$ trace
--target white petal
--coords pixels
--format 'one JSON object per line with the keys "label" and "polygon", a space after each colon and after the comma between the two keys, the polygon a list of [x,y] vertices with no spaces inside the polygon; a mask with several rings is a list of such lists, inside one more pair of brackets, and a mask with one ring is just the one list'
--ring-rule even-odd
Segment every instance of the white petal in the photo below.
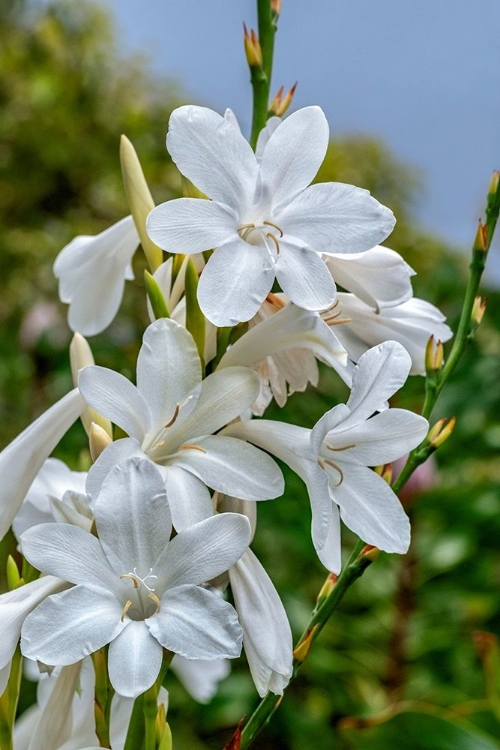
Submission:
{"label": "white petal", "polygon": [[202,660],[189,660],[179,655],[175,655],[171,665],[171,671],[174,672],[189,694],[199,703],[207,703],[216,695],[218,687],[218,683],[229,675],[230,671],[230,665],[228,660],[222,659],[210,661]]}
{"label": "white petal", "polygon": [[185,469],[174,465],[170,465],[166,467],[159,467],[164,478],[173,526],[178,532],[213,515],[213,508],[209,490],[201,480]]}
{"label": "white petal", "polygon": [[[323,451],[324,455],[330,457],[334,462],[360,464],[366,466],[374,466],[386,463],[400,458],[418,445],[425,437],[429,428],[427,420],[413,412],[402,409],[391,408],[374,416],[361,424],[355,425],[344,431],[342,423],[332,433],[327,436],[327,443],[334,448],[338,448],[342,452],[336,453],[327,449]],[[346,445],[355,446],[345,450]]]}
{"label": "white petal", "polygon": [[295,246],[291,242],[280,241],[281,251],[276,264],[276,277],[282,289],[295,304],[308,310],[319,310],[330,307],[335,299],[336,289],[331,275],[325,263],[318,254],[302,246]]}
{"label": "white petal", "polygon": [[227,241],[237,237],[238,222],[235,215],[217,202],[194,198],[181,198],[166,202],[153,209],[147,218],[147,230],[150,237],[158,246],[170,252],[186,254],[194,254],[215,248]]}
{"label": "white petal", "polygon": [[378,246],[362,253],[329,255],[325,260],[337,284],[355,295],[368,305],[376,310],[401,304],[412,297],[412,288],[410,279],[415,273],[399,254],[389,248]]}
{"label": "white petal", "polygon": [[224,119],[228,121],[230,123],[241,133],[241,129],[239,123],[235,114],[233,110],[227,107],[224,113]]}
{"label": "white petal", "polygon": [[73,734],[73,700],[78,686],[82,665],[82,661],[63,667],[55,679],[49,698],[41,713],[29,746],[29,750],[52,750],[63,747]]}
{"label": "white petal", "polygon": [[237,513],[223,513],[212,517],[183,530],[172,539],[158,563],[158,577],[157,587],[159,591],[187,584],[201,584],[214,578],[229,569],[241,556],[249,545],[251,531],[249,522],[246,517]]}
{"label": "white petal", "polygon": [[310,440],[311,446],[311,452],[315,459],[319,457],[321,446],[327,434],[334,429],[345,420],[350,414],[350,410],[345,404],[338,404],[321,417],[311,431],[311,436]]}
{"label": "white petal", "polygon": [[103,551],[99,540],[91,534],[78,527],[67,524],[49,523],[30,528],[22,535],[21,540],[24,554],[30,563],[43,572],[57,577],[75,584],[84,583],[113,587],[116,578]]}
{"label": "white petal", "polygon": [[88,494],[90,506],[93,508],[96,499],[99,493],[105,478],[115,465],[124,460],[133,457],[147,458],[147,456],[141,449],[137,441],[131,438],[125,438],[114,441],[100,455],[89,471],[86,483],[86,490]]}
{"label": "white petal", "polygon": [[281,117],[273,116],[268,119],[265,127],[260,132],[257,141],[255,152],[256,159],[260,163],[265,148],[270,138],[282,121]]}
{"label": "white petal", "polygon": [[365,542],[387,552],[395,552],[403,554],[407,551],[410,541],[410,526],[409,521],[399,500],[387,483],[376,473],[365,467],[350,465],[344,467],[344,481],[334,491],[335,500],[340,507],[341,517],[344,523]]}
{"label": "white petal", "polygon": [[192,659],[207,659],[207,660],[238,657],[241,651],[242,633],[234,608],[214,593],[193,585],[183,585],[167,591],[162,600],[162,607],[160,613],[146,621],[152,634],[164,647],[173,652]]}
{"label": "white petal", "polygon": [[[7,680],[10,669],[10,664],[19,640],[21,629],[25,619],[34,608],[49,595],[56,593],[67,587],[66,582],[51,576],[45,576],[37,580],[0,595],[0,670],[2,670],[2,678]],[[0,689],[0,695],[4,692]]]}
{"label": "white petal", "polygon": [[250,442],[273,454],[286,463],[300,476],[304,477],[304,467],[306,463],[314,463],[314,459],[311,453],[310,442],[310,430],[291,424],[269,420],[259,419],[257,420],[245,420],[228,425],[220,434],[239,438]]}
{"label": "white petal", "polygon": [[259,695],[263,697],[267,691],[278,683],[281,695],[292,674],[293,651],[292,636],[287,616],[280,598],[273,584],[262,565],[251,551],[247,550],[240,560],[228,571],[239,620],[243,629],[243,644],[253,678]]}
{"label": "white petal", "polygon": [[351,410],[351,414],[343,425],[343,429],[362,422],[375,412],[381,410],[388,399],[403,386],[408,376],[411,365],[411,359],[402,345],[394,341],[387,341],[367,351],[360,359],[354,371],[351,394],[346,405]]}
{"label": "white petal", "polygon": [[338,575],[342,569],[341,548],[340,517],[338,507],[330,499],[330,506],[331,510],[328,525],[328,532],[326,537],[322,542],[321,548],[315,545],[316,551],[321,562],[328,570]]}
{"label": "white petal", "polygon": [[162,662],[163,650],[158,641],[151,635],[147,626],[144,621],[129,621],[125,629],[110,643],[108,658],[109,677],[112,685],[118,694],[127,697],[134,698],[143,693],[152,686],[158,676]]}
{"label": "white petal", "polygon": [[286,235],[290,235],[306,243],[309,248],[319,253],[359,253],[370,249],[385,239],[391,232],[395,224],[395,218],[390,210],[371,197],[368,191],[347,184],[330,182],[312,185],[301,193],[273,218]]}
{"label": "white petal", "polygon": [[129,269],[132,257],[139,243],[139,239],[131,216],[128,216],[95,237],[85,236],[78,236],[60,252],[54,264],[54,274],[59,280],[59,293],[62,301],[70,304],[68,321],[71,329],[87,336],[94,335],[105,329],[112,321],[118,311],[123,293],[125,278],[130,278]]}
{"label": "white petal", "polygon": [[44,462],[70,427],[84,411],[85,403],[78,390],[74,389],[40,416],[0,453],[0,474],[2,478],[0,489],[0,539],[5,535],[18,511],[25,496]]}
{"label": "white petal", "polygon": [[169,541],[172,527],[164,481],[158,470],[152,462],[138,458],[131,458],[120,463],[106,476],[94,506],[94,512],[101,546],[110,563],[118,575],[132,571],[136,568],[140,576],[146,576]]}
{"label": "white petal", "polygon": [[234,365],[252,365],[271,355],[293,349],[308,349],[336,369],[346,362],[346,352],[329,326],[314,312],[308,311],[290,303],[276,313],[251,328],[230,347],[219,363],[219,369]]}
{"label": "white petal", "polygon": [[209,435],[217,431],[243,413],[256,399],[259,392],[259,378],[255,372],[245,367],[232,367],[211,374],[203,380],[200,395],[194,409],[186,419],[173,426],[169,431],[169,441],[189,442],[190,438],[202,435]]}
{"label": "white petal", "polygon": [[[2,696],[6,689],[10,675],[12,663],[10,660],[3,668],[0,668],[0,696]],[[17,645],[17,640],[14,649],[14,651]],[[19,634],[18,637],[19,640]]]}
{"label": "white petal", "polygon": [[175,110],[170,118],[167,140],[167,147],[180,172],[190,179],[200,190],[212,199],[218,201],[238,210],[252,201],[257,174],[257,162],[249,144],[231,123],[212,110],[196,106],[184,106]]}
{"label": "white petal", "polygon": [[137,388],[126,378],[121,374],[107,368],[96,366],[89,366],[80,371],[78,384],[81,393],[88,404],[98,412],[120,427],[129,435],[142,443],[145,433],[151,428],[151,416],[149,408],[144,398]]}
{"label": "white petal", "polygon": [[326,154],[329,137],[329,127],[323,112],[317,105],[300,109],[285,119],[275,130],[264,149],[261,160],[261,169],[262,181],[268,194],[272,199],[273,205],[277,207],[284,201],[288,201],[300,191],[307,187],[315,176]]}
{"label": "white petal", "polygon": [[198,439],[196,445],[202,447],[204,452],[193,448],[179,451],[174,459],[176,464],[195,474],[214,490],[248,500],[261,500],[274,499],[284,492],[284,484],[282,474],[276,463],[266,454],[244,441],[225,436],[216,435]]}
{"label": "white petal", "polygon": [[274,265],[266,247],[249,245],[238,237],[217,249],[210,258],[201,276],[198,288],[198,300],[203,313],[216,326],[233,326],[242,321],[246,321],[254,316],[271,288],[275,277]]}
{"label": "white petal", "polygon": [[200,361],[196,346],[190,333],[182,326],[169,319],[160,319],[147,328],[143,338],[143,343],[137,360],[137,388],[148,406],[151,417],[150,429],[155,432],[172,419],[178,407],[183,405],[186,399],[201,383],[202,378]]}
{"label": "white petal", "polygon": [[69,590],[50,597],[41,603],[26,619],[22,629],[21,646],[22,653],[29,658],[56,666],[62,666],[71,664],[98,650],[115,638],[126,625],[120,621],[122,606],[111,592],[89,586],[77,586]]}

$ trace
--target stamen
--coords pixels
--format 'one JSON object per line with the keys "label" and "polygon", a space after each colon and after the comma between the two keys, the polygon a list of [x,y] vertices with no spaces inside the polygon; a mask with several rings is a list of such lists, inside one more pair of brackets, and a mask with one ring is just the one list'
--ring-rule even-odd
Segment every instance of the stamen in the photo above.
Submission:
{"label": "stamen", "polygon": [[270,232],[265,235],[272,240],[275,244],[277,251],[278,255],[280,252],[280,246],[278,240],[274,234]]}
{"label": "stamen", "polygon": [[324,318],[323,317],[324,322],[328,324],[330,326],[342,324],[352,322],[352,318],[348,318],[338,319],[338,317],[341,313],[340,312],[335,315]]}
{"label": "stamen", "polygon": [[174,424],[177,419],[178,416],[180,411],[180,405],[178,402],[175,408],[174,413],[171,419],[164,426],[164,428],[168,428]]}
{"label": "stamen", "polygon": [[332,461],[329,459],[324,459],[324,463],[330,466],[336,470],[339,474],[340,478],[340,480],[335,486],[335,487],[339,487],[342,483],[344,479],[344,476],[342,471],[340,467]]}
{"label": "stamen", "polygon": [[355,448],[355,444],[351,444],[341,447],[334,447],[329,444],[326,444],[326,448],[332,451],[343,451],[351,448]]}
{"label": "stamen", "polygon": [[280,238],[282,238],[284,234],[282,229],[281,228],[281,227],[274,223],[266,220],[267,221],[263,221],[263,224],[266,225],[270,226],[278,230],[280,234]]}
{"label": "stamen", "polygon": [[179,447],[179,450],[188,450],[190,449],[197,450],[203,453],[207,453],[207,450],[200,446],[195,444],[185,443]]}
{"label": "stamen", "polygon": [[267,296],[267,301],[271,304],[280,309],[285,308],[286,304],[283,300],[274,293],[270,292]]}
{"label": "stamen", "polygon": [[320,468],[324,470],[324,464],[322,460],[321,459],[317,459],[317,463],[320,467]]}
{"label": "stamen", "polygon": [[256,228],[254,223],[249,223],[247,224],[241,225],[237,230],[238,233],[243,230]]}
{"label": "stamen", "polygon": [[158,614],[161,610],[161,602],[158,596],[153,592],[151,592],[148,596],[156,605],[157,608],[155,613],[153,614]]}
{"label": "stamen", "polygon": [[128,599],[122,611],[121,618],[120,618],[122,623],[123,622],[125,617],[126,616],[128,611],[132,605],[132,601]]}

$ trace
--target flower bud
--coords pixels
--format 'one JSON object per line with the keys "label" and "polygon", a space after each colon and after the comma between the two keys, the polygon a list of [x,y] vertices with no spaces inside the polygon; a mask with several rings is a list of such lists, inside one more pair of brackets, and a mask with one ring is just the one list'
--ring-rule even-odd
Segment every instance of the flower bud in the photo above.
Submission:
{"label": "flower bud", "polygon": [[193,337],[197,347],[200,358],[203,362],[204,357],[205,337],[205,318],[199,306],[197,295],[198,282],[199,280],[198,273],[191,257],[187,262],[185,274],[185,289],[186,311],[186,327]]}
{"label": "flower bud", "polygon": [[153,273],[163,261],[163,252],[149,237],[146,230],[146,218],[155,205],[148,186],[138,157],[133,145],[126,136],[122,134],[120,144],[120,158],[125,191],[132,216],[151,270]]}
{"label": "flower bud", "polygon": [[359,557],[368,560],[372,562],[376,560],[380,552],[378,548],[372,545],[366,545],[361,552]]}
{"label": "flower bud", "polygon": [[479,296],[477,296],[474,301],[474,302],[471,314],[471,322],[477,327],[482,321],[486,308],[487,302],[487,298],[482,298]]}
{"label": "flower bud", "polygon": [[89,432],[89,446],[92,459],[94,463],[107,446],[113,441],[109,434],[99,425],[92,421]]}
{"label": "flower bud", "polygon": [[428,374],[439,370],[443,367],[444,361],[444,348],[442,343],[439,339],[436,343],[432,334],[426,346],[425,361],[426,370]]}
{"label": "flower bud", "polygon": [[17,588],[22,585],[24,582],[19,571],[17,564],[14,559],[10,554],[7,558],[6,567],[6,574],[8,589],[10,591]]}
{"label": "flower bud", "polygon": [[286,113],[288,109],[292,102],[298,83],[297,81],[291,88],[281,102],[276,113],[277,117],[283,117]]}
{"label": "flower bud", "polygon": [[282,99],[284,90],[283,84],[278,90],[271,102],[270,102],[268,110],[268,117],[277,116],[282,103]]}
{"label": "flower bud", "polygon": [[145,268],[144,277],[146,291],[155,319],[164,318],[170,318],[168,307],[160,287],[153,275]]}
{"label": "flower bud", "polygon": [[494,198],[498,191],[500,183],[500,170],[495,170],[492,175],[489,185],[488,192],[488,198]]}
{"label": "flower bud", "polygon": [[312,629],[308,630],[301,640],[298,645],[293,652],[294,659],[300,663],[304,662],[312,647],[313,640],[316,632],[319,626],[317,623]]}
{"label": "flower bud", "polygon": [[[78,375],[80,370],[95,363],[92,351],[86,339],[80,333],[75,333],[70,345],[70,362],[73,381],[75,387],[78,387]],[[112,429],[110,421],[88,406],[80,417],[85,430],[89,434],[92,423],[96,423],[112,438]]]}
{"label": "flower bud", "polygon": [[250,33],[244,23],[244,43],[246,59],[250,68],[261,68],[263,64],[262,52],[259,40],[255,30],[251,29]]}
{"label": "flower bud", "polygon": [[317,596],[315,609],[318,610],[324,602],[329,597],[336,585],[338,576],[334,573],[330,572]]}
{"label": "flower bud", "polygon": [[487,228],[479,219],[478,226],[473,248],[474,251],[487,252],[488,248],[488,237]]}
{"label": "flower bud", "polygon": [[432,427],[427,436],[427,441],[436,449],[440,447],[451,435],[455,427],[456,421],[456,417],[452,417],[451,419],[445,418],[440,420]]}
{"label": "flower bud", "polygon": [[377,474],[382,477],[387,484],[391,485],[393,477],[393,469],[392,464],[388,463],[388,464],[376,466],[374,470]]}
{"label": "flower bud", "polygon": [[282,0],[271,0],[271,11],[274,23],[278,20],[278,19],[281,13],[282,5]]}

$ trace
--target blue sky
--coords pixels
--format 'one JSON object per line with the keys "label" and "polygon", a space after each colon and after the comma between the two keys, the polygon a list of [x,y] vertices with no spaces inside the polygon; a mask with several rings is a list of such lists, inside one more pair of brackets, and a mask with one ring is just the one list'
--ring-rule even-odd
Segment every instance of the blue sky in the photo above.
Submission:
{"label": "blue sky", "polygon": [[[494,0],[294,0],[284,0],[277,41],[273,89],[300,81],[294,105],[319,104],[325,111],[333,133],[364,133],[382,137],[397,156],[416,168],[423,178],[424,189],[417,211],[424,224],[460,246],[468,249],[483,207],[484,195],[492,170],[500,167],[500,2]],[[107,0],[115,15],[122,51],[140,50],[150,58],[152,68],[179,80],[192,102],[208,104],[221,112],[230,105],[247,129],[250,117],[250,87],[242,47],[242,21],[255,25],[255,0]],[[499,241],[492,258],[496,279],[500,282]]]}

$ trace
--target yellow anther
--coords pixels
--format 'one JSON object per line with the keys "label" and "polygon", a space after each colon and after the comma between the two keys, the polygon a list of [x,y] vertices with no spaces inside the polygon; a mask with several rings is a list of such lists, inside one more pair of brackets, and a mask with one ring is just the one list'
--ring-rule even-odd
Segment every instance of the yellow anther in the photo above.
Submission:
{"label": "yellow anther", "polygon": [[280,226],[270,221],[267,220],[262,223],[265,225],[270,226],[278,230],[280,234],[280,238],[282,238],[284,234],[283,231]]}
{"label": "yellow anther", "polygon": [[275,244],[277,251],[278,255],[280,252],[280,248],[278,240],[276,237],[273,233],[270,232],[265,235],[272,240]]}
{"label": "yellow anther", "polygon": [[163,427],[167,428],[173,425],[177,419],[178,416],[180,411],[180,404],[178,403],[175,408],[174,413],[172,417]]}
{"label": "yellow anther", "polygon": [[321,459],[317,459],[317,463],[320,467],[320,468],[324,470],[324,464],[322,460]]}
{"label": "yellow anther", "polygon": [[200,446],[195,444],[185,443],[179,447],[179,450],[188,450],[190,449],[197,450],[203,453],[207,453],[207,450]]}
{"label": "yellow anther", "polygon": [[285,301],[279,297],[274,293],[270,292],[267,296],[266,300],[271,304],[277,308],[280,309],[284,308],[286,305]]}
{"label": "yellow anther", "polygon": [[137,589],[139,588],[139,583],[137,578],[134,574],[130,573],[128,573],[120,576],[121,579],[127,578],[130,579],[133,583],[134,588]]}
{"label": "yellow anther", "polygon": [[128,599],[122,611],[121,618],[121,622],[123,622],[126,615],[127,615],[128,611],[132,605],[132,601]]}
{"label": "yellow anther", "polygon": [[324,459],[324,463],[330,466],[336,470],[339,474],[340,478],[340,480],[335,486],[335,487],[339,487],[342,483],[344,479],[344,476],[342,471],[340,467],[332,461],[329,459]]}
{"label": "yellow anther", "polygon": [[161,610],[161,602],[158,596],[153,592],[151,592],[148,596],[156,605],[157,608],[155,614],[158,614]]}
{"label": "yellow anther", "polygon": [[327,443],[326,448],[332,451],[343,451],[355,447],[355,444],[349,444],[345,446],[341,447],[334,447]]}
{"label": "yellow anther", "polygon": [[250,229],[254,229],[255,228],[255,224],[251,223],[249,223],[240,226],[237,231],[238,233],[244,230]]}

